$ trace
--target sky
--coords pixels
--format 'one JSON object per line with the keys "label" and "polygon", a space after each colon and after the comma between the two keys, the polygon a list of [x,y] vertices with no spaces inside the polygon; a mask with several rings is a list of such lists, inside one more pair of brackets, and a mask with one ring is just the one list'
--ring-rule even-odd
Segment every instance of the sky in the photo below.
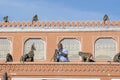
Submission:
{"label": "sky", "polygon": [[3,21],[3,17],[6,16],[10,17],[9,18],[9,21],[32,21],[32,17],[37,14],[39,19],[39,21],[101,21],[103,20],[103,16],[106,14],[108,15],[110,20],[120,20],[120,0],[0,0],[0,22]]}

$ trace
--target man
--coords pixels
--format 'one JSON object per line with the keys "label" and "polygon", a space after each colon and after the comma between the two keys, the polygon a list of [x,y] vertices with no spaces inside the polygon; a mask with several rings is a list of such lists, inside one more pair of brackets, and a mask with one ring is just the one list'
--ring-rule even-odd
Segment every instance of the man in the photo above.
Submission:
{"label": "man", "polygon": [[68,55],[68,50],[63,48],[63,46],[60,42],[57,46],[58,47],[57,54],[57,58],[58,62],[69,62]]}

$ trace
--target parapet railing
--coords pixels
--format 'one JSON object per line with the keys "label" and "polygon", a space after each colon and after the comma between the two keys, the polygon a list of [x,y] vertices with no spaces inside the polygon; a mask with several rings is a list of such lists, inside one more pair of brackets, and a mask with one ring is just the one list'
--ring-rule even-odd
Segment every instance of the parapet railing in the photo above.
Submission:
{"label": "parapet railing", "polygon": [[107,21],[105,24],[101,21],[90,21],[92,22],[88,21],[84,22],[85,21],[81,22],[80,21],[76,22],[67,22],[63,21],[59,22],[60,21],[56,22],[55,21],[49,22],[50,21],[46,22],[41,22],[37,21],[39,22],[0,22],[0,32],[13,31],[15,32],[20,31],[120,31],[120,21]]}
{"label": "parapet railing", "polygon": [[108,26],[106,27],[114,26],[112,27],[116,26],[120,27],[120,21],[107,21],[105,24],[101,21],[90,21],[92,22],[88,21],[84,22],[85,21],[81,22],[77,21],[79,22],[67,22],[63,21],[61,22],[57,22],[53,21],[51,22],[47,21],[49,22],[43,22],[45,21],[41,22],[37,21],[39,22],[32,22],[34,23],[30,22],[0,22],[0,27],[23,27],[21,26],[26,27],[32,27],[30,26],[35,27],[35,26],[40,27],[44,27],[42,28],[46,27],[50,28],[49,27],[55,28],[56,27],[60,28],[59,27],[65,28],[63,27],[86,27],[84,26],[91,27],[99,26],[97,27],[101,26],[105,27]]}
{"label": "parapet railing", "polygon": [[100,63],[94,62],[96,63],[90,62],[73,62],[75,63],[69,62],[71,63],[63,62],[47,62],[41,63],[29,62],[21,63],[17,62],[13,63],[14,62],[10,63],[12,62],[8,63],[0,63],[0,72],[4,72],[5,71],[9,73],[11,75],[15,76],[19,75],[23,75],[24,73],[24,77],[26,75],[35,75],[39,76],[41,75],[46,76],[44,75],[49,76],[102,76],[106,77],[108,76],[117,77],[119,76],[120,78],[120,64],[118,63],[113,62],[109,63],[110,62],[106,63]]}

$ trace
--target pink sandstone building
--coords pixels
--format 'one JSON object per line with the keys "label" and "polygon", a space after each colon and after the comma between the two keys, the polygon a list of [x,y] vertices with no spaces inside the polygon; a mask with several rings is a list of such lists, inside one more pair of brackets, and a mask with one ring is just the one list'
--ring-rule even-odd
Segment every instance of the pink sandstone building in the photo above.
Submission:
{"label": "pink sandstone building", "polygon": [[[0,22],[0,80],[3,80],[3,76],[6,71],[7,73],[8,80],[84,80],[120,80],[120,63],[116,62],[113,62],[113,56],[119,52],[120,52],[120,21],[108,21],[105,25],[104,23],[99,21],[94,22],[66,22],[63,21],[59,22],[34,22],[33,24],[30,22],[10,22],[6,23],[4,22]],[[54,62],[53,59],[54,54],[55,50],[56,49],[59,42],[61,42],[65,48],[67,48],[69,52],[68,55],[70,62]],[[34,62],[20,62],[20,57],[24,54],[28,53],[30,49],[31,44],[33,44],[34,42],[36,49],[34,58]],[[79,51],[88,52],[92,53],[94,58],[95,62],[82,62],[80,57],[78,54]],[[7,52],[11,54],[13,58],[13,62],[5,62]]]}

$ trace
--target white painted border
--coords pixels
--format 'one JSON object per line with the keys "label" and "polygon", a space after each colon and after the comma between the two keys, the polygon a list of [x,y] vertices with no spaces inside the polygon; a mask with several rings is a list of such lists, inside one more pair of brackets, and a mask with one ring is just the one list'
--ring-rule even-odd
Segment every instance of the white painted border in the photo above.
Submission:
{"label": "white painted border", "polygon": [[91,31],[89,32],[93,31],[91,32],[96,31],[120,31],[120,28],[118,27],[114,27],[110,26],[109,28],[104,27],[100,26],[102,27],[89,27],[91,28],[87,27],[87,28],[84,27],[80,28],[82,27],[78,28],[80,27],[76,28],[68,28],[70,27],[66,28],[38,28],[40,27],[36,28],[32,27],[33,28],[0,28],[0,32],[72,32],[76,31],[74,32],[82,31],[80,32],[85,31]]}
{"label": "white painted border", "polygon": [[13,78],[10,80],[100,80],[100,78]]}
{"label": "white painted border", "polygon": [[113,78],[115,79],[110,79],[113,80],[120,80],[120,78]]}

